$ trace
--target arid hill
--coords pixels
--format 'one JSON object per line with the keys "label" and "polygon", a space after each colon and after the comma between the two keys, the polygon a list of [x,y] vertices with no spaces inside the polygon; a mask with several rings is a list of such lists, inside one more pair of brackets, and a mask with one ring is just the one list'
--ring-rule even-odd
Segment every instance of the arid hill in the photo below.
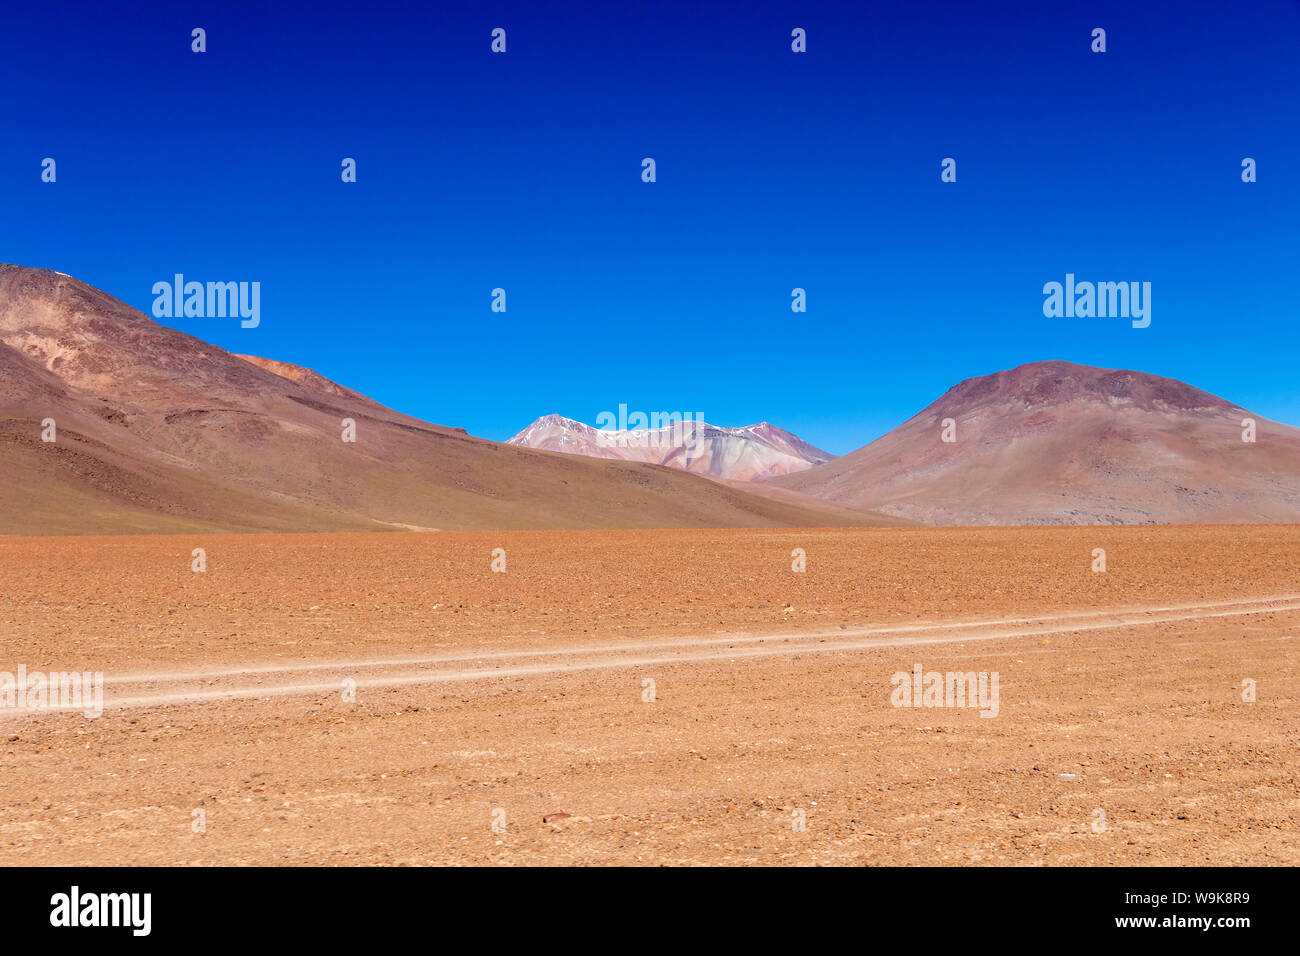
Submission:
{"label": "arid hill", "polygon": [[[0,533],[99,533],[213,530],[327,531],[389,529],[816,526],[897,523],[888,519],[811,500],[753,494],[665,467],[554,454],[495,443],[397,413],[305,369],[265,359],[245,359],[165,326],[111,296],[60,272],[0,264]],[[355,421],[356,443],[343,442],[343,419]],[[45,419],[54,420],[56,442],[41,441]]]}
{"label": "arid hill", "polygon": [[[857,451],[807,471],[772,480],[772,484],[841,504],[868,508],[929,523],[993,525],[1300,521],[1300,429],[1269,421],[1216,396],[1176,380],[1130,371],[1101,369],[1050,360],[963,381],[903,425]],[[1243,441],[1244,419],[1255,420],[1255,442]],[[955,442],[942,442],[945,419],[955,422]]]}

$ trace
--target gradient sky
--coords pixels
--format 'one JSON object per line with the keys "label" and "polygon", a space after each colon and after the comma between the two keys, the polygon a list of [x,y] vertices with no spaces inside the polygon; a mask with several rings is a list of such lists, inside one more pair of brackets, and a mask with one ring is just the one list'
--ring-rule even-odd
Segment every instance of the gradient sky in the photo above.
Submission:
{"label": "gradient sky", "polygon": [[[410,415],[502,440],[550,411],[593,423],[602,410],[696,411],[717,425],[772,421],[837,454],[852,450],[908,418],[961,379],[1048,358],[1179,377],[1273,419],[1300,424],[1300,356],[1296,288],[1300,267],[1300,5],[1292,0],[1215,3],[978,2],[654,4],[532,3],[315,3],[277,12],[242,3],[12,4],[0,33],[0,260],[66,271],[149,313],[157,280],[261,281],[262,325],[247,330],[231,319],[163,320],[222,347],[303,364]],[[1045,319],[1042,286],[1070,271],[1081,279],[1152,282],[1152,326],[1136,331],[1123,319]],[[957,158],[958,183],[940,183],[940,160]],[[340,182],[342,157],[357,158],[358,183]],[[492,28],[507,29],[507,54],[489,52]],[[207,29],[208,53],[190,52],[190,30]],[[792,28],[807,29],[808,53],[790,52]],[[490,312],[491,289],[507,289],[508,312]],[[1257,159],[1259,182],[1242,184],[1240,162]],[[1089,51],[1094,26],[1107,29],[1107,53]],[[40,161],[56,158],[58,182],[40,182]],[[789,310],[794,286],[808,292],[806,315]],[[641,159],[656,158],[658,182],[641,182]]]}

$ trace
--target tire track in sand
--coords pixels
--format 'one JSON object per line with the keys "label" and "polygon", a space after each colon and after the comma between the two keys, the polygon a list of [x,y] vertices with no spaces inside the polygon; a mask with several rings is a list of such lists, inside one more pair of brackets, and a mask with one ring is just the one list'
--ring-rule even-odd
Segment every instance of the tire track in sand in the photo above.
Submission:
{"label": "tire track in sand", "polygon": [[[973,642],[1119,629],[1276,613],[1300,613],[1300,593],[1258,599],[1093,611],[972,621],[953,621],[786,634],[711,636],[615,644],[536,647],[427,656],[264,664],[193,671],[126,674],[106,677],[105,711],[180,704],[338,693],[344,678],[352,678],[359,690],[569,673],[584,671],[836,652],[840,653],[906,646]],[[39,709],[7,708],[0,716],[23,716],[81,710],[73,707]],[[281,683],[239,684],[240,679],[280,677]],[[336,676],[328,681],[312,680],[307,674],[331,670]],[[289,675],[301,675],[301,680],[285,680]]]}

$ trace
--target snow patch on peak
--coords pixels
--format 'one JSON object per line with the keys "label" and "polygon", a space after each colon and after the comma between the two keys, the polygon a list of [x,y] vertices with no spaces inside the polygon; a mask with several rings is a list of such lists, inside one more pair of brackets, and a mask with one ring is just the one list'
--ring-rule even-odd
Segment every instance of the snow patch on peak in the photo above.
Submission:
{"label": "snow patch on peak", "polygon": [[765,421],[740,427],[717,426],[693,419],[672,423],[658,428],[616,429],[595,428],[557,414],[548,414],[538,419],[507,441],[510,445],[604,458],[649,462],[716,477],[749,480],[787,474],[829,461],[835,457],[806,443],[794,435]]}

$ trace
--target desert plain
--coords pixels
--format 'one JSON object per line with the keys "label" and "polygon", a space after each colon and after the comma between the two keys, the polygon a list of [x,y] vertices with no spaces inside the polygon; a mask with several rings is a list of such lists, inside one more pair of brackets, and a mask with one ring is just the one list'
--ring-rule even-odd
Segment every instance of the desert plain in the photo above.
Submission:
{"label": "desert plain", "polygon": [[[884,528],[0,537],[0,669],[102,671],[104,713],[0,711],[0,864],[588,864],[1018,864],[1292,864],[1300,862],[1300,526],[1259,525],[996,528]],[[998,674],[997,716],[969,707],[896,707],[890,675],[923,670]],[[194,548],[205,549],[206,571],[192,571]],[[793,571],[795,548],[806,554],[806,571]],[[504,549],[504,571],[492,571],[494,549]]]}

